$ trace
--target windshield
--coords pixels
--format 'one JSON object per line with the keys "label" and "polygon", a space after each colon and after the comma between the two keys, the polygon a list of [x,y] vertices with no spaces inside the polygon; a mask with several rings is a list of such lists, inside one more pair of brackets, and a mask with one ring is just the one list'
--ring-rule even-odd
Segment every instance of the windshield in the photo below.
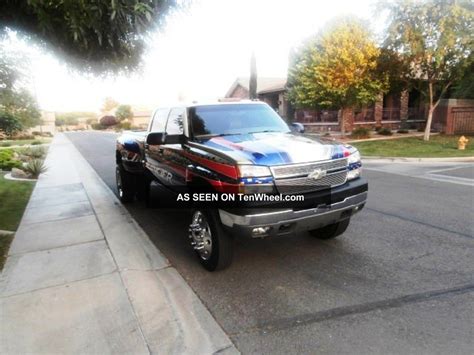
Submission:
{"label": "windshield", "polygon": [[287,125],[279,115],[275,111],[265,104],[227,104],[221,105],[199,106],[190,108],[189,114],[192,131],[195,137],[202,138],[222,135],[245,134],[263,132],[288,132],[290,131]]}

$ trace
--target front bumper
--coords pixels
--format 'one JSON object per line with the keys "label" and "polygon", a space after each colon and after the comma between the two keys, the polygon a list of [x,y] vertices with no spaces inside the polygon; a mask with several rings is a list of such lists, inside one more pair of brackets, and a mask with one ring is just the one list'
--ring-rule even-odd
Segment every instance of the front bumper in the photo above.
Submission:
{"label": "front bumper", "polygon": [[[289,234],[302,231],[317,229],[343,220],[349,218],[363,208],[367,199],[367,190],[353,195],[348,196],[341,200],[330,205],[321,205],[315,208],[304,209],[300,210],[287,209],[283,210],[267,210],[261,214],[257,209],[255,213],[243,214],[235,214],[228,210],[219,209],[219,213],[222,224],[232,233],[236,235],[256,238]],[[264,228],[269,230],[262,233],[262,229],[258,234],[253,231],[260,227]]]}

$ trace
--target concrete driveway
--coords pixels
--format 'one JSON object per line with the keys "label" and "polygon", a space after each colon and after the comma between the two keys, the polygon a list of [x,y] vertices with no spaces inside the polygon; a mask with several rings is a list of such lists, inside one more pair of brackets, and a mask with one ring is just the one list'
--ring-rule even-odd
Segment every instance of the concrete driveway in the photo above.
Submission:
{"label": "concrete driveway", "polygon": [[[332,241],[315,240],[306,234],[267,240],[237,240],[234,263],[229,269],[216,273],[208,273],[200,267],[187,243],[187,228],[179,211],[150,210],[138,202],[126,208],[191,286],[240,350],[244,353],[441,353],[471,353],[474,346],[473,312],[474,308],[474,237],[473,164],[398,164],[387,162],[366,162],[364,175],[369,179],[369,200],[365,209],[353,219],[348,230],[342,237]],[[114,135],[100,132],[68,133],[79,150],[108,185],[114,191]]]}

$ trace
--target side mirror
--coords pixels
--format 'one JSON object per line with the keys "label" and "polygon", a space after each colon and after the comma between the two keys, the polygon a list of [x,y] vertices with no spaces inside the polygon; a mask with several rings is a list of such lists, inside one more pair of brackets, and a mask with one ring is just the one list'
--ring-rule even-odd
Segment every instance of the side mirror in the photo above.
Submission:
{"label": "side mirror", "polygon": [[146,139],[146,143],[149,145],[175,144],[180,144],[184,142],[184,135],[180,134],[176,135],[168,135],[164,132],[152,132],[147,135]]}
{"label": "side mirror", "polygon": [[300,123],[296,122],[292,122],[294,123],[291,123],[290,128],[293,132],[300,133],[304,133],[305,131],[304,125]]}
{"label": "side mirror", "polygon": [[182,144],[184,141],[184,135],[180,134],[176,134],[178,135],[166,135],[164,144]]}
{"label": "side mirror", "polygon": [[163,132],[152,132],[154,133],[149,133],[146,138],[146,143],[149,145],[160,145],[165,143],[165,133]]}

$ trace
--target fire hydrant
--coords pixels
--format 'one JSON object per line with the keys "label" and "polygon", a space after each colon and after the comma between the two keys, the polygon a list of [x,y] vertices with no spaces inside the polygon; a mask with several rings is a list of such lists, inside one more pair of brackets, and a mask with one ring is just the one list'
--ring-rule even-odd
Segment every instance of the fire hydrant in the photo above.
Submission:
{"label": "fire hydrant", "polygon": [[465,137],[466,136],[461,136],[459,140],[458,141],[458,150],[465,150],[465,148],[467,144],[469,141],[470,140]]}

